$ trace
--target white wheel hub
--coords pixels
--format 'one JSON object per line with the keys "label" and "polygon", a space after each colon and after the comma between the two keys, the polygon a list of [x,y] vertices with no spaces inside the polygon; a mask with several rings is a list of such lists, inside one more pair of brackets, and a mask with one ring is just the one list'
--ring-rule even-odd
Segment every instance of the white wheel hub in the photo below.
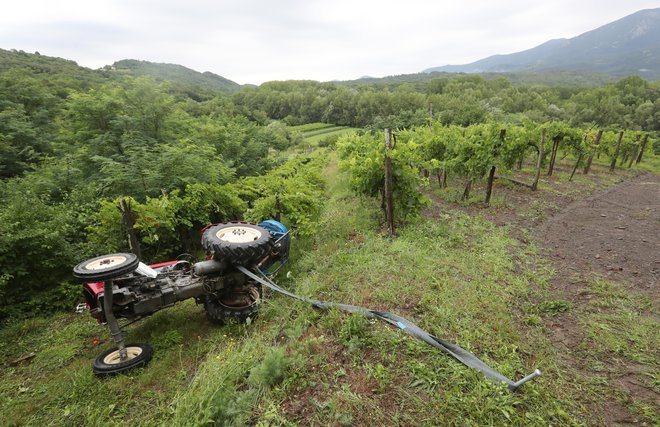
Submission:
{"label": "white wheel hub", "polygon": [[127,262],[127,257],[122,255],[114,255],[95,260],[85,265],[85,269],[90,270],[101,270],[113,267],[121,264]]}
{"label": "white wheel hub", "polygon": [[121,359],[119,350],[116,350],[107,355],[103,360],[103,363],[110,365],[117,364],[124,362],[128,360],[132,360],[142,354],[142,348],[138,347],[134,347],[126,347],[127,353],[127,359],[122,361]]}
{"label": "white wheel hub", "polygon": [[221,240],[231,243],[246,243],[254,241],[260,238],[262,234],[259,230],[252,228],[240,226],[234,226],[223,228],[216,232],[216,237]]}

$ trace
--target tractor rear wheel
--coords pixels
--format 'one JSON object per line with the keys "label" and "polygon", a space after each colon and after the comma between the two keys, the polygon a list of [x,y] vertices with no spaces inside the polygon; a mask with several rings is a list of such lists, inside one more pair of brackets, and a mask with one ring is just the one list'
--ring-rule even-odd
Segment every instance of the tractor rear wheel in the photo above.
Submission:
{"label": "tractor rear wheel", "polygon": [[204,306],[206,313],[208,319],[214,323],[223,324],[228,319],[234,319],[241,323],[245,322],[249,318],[255,318],[260,307],[261,303],[261,288],[259,285],[251,284],[241,289],[236,289],[227,291],[219,295],[207,295],[204,300]]}
{"label": "tractor rear wheel", "polygon": [[230,264],[248,266],[261,262],[265,258],[270,255],[273,249],[273,240],[272,236],[268,230],[255,224],[240,222],[230,222],[215,225],[206,230],[202,237],[202,246],[207,252],[212,254],[213,258],[219,261],[226,261]]}

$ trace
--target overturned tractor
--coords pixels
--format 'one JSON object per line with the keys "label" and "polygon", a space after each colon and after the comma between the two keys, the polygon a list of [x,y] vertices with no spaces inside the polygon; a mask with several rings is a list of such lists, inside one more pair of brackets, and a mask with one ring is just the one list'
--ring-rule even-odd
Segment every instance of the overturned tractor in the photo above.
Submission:
{"label": "overturned tractor", "polygon": [[173,306],[176,302],[192,298],[204,306],[207,316],[212,322],[221,323],[228,319],[235,319],[240,322],[255,316],[261,304],[262,285],[241,271],[238,267],[249,267],[269,276],[274,273],[288,261],[290,242],[289,230],[282,224],[272,219],[258,224],[239,222],[222,223],[207,227],[202,233],[202,246],[209,256],[207,260],[194,263],[188,260],[176,260],[147,266],[132,253],[120,253],[105,255],[87,260],[74,267],[73,275],[83,282],[83,293],[91,315],[101,323],[108,325],[116,347],[99,355],[94,362],[93,369],[97,375],[110,375],[148,364],[154,352],[148,343],[125,343],[118,319],[125,319],[131,323],[165,308]]}

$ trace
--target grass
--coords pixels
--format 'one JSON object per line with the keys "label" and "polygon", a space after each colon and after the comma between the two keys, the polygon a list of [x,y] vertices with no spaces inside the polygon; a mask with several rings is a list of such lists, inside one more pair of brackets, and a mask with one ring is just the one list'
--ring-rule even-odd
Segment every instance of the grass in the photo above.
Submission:
{"label": "grass", "polygon": [[331,140],[340,136],[352,132],[354,132],[358,129],[347,127],[338,127],[330,130],[329,131],[314,135],[304,134],[305,142],[312,145],[317,145],[321,143],[325,140]]}
{"label": "grass", "polygon": [[292,126],[291,129],[302,133],[303,138],[306,145],[315,147],[325,141],[331,141],[344,134],[355,131],[358,129],[349,127],[323,123],[311,123],[303,125]]}
{"label": "grass", "polygon": [[[189,300],[127,328],[129,341],[149,341],[155,348],[155,357],[147,368],[104,380],[95,379],[90,368],[95,356],[111,346],[108,331],[85,316],[66,314],[28,320],[0,328],[0,410],[3,425],[173,425],[284,425],[591,425],[600,422],[589,406],[599,394],[612,393],[604,375],[577,376],[563,370],[559,354],[544,334],[544,319],[566,315],[575,316],[580,327],[587,331],[588,341],[576,351],[583,355],[587,369],[607,369],[611,360],[623,359],[657,368],[658,337],[653,319],[654,302],[607,282],[593,281],[590,310],[578,313],[570,303],[552,296],[546,287],[552,271],[532,243],[522,244],[510,237],[508,227],[498,227],[481,216],[450,209],[438,220],[416,219],[400,229],[397,237],[390,239],[381,234],[381,214],[376,201],[354,196],[333,160],[326,169],[327,197],[317,235],[294,238],[290,265],[275,281],[284,287],[302,295],[327,301],[351,303],[404,315],[437,336],[454,341],[515,380],[539,367],[545,375],[514,394],[424,343],[386,325],[334,310],[321,312],[301,302],[275,294],[266,300],[258,318],[250,325],[213,326],[205,320],[203,309]],[[630,399],[642,422],[657,422],[657,406]],[[10,362],[34,352],[33,359],[10,367]],[[658,376],[649,376],[646,386],[658,389]],[[543,208],[530,208],[530,215],[537,217]],[[100,335],[100,346],[91,342]]]}
{"label": "grass", "polygon": [[303,133],[315,131],[320,129],[336,127],[332,124],[322,123],[309,123],[307,124],[300,125],[294,126],[290,126],[291,130],[297,131]]}

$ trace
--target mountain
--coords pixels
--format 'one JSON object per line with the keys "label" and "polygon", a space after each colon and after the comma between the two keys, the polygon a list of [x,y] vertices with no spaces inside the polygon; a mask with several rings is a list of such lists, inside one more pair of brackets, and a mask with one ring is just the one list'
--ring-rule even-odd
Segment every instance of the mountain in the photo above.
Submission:
{"label": "mountain", "polygon": [[618,77],[630,75],[637,75],[650,80],[660,80],[660,8],[643,10],[570,39],[559,39],[551,40],[531,49],[507,55],[494,55],[469,64],[435,67],[424,70],[424,72],[442,72],[489,73],[553,71],[558,70],[567,71],[596,72]]}
{"label": "mountain", "polygon": [[141,76],[146,75],[156,79],[169,81],[186,86],[193,86],[220,92],[232,92],[240,90],[241,86],[237,83],[223,77],[207,71],[203,73],[190,69],[181,65],[162,63],[154,63],[146,61],[130,59],[126,59],[115,62],[113,65],[104,67],[105,70],[130,74],[134,76]]}

